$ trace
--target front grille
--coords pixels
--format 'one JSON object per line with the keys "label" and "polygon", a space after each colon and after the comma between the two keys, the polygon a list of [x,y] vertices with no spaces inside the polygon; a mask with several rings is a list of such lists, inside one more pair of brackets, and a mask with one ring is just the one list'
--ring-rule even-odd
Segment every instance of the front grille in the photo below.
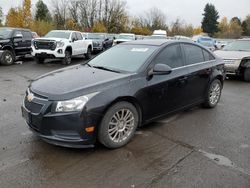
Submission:
{"label": "front grille", "polygon": [[35,49],[40,50],[38,49],[42,49],[55,50],[56,49],[56,45],[57,45],[55,41],[45,41],[47,40],[43,41],[36,40],[35,39],[34,44]]}
{"label": "front grille", "polygon": [[26,108],[32,113],[40,113],[41,109],[42,109],[43,105],[35,103],[31,101],[30,103],[28,100],[26,95],[24,102],[24,104],[25,108]]}

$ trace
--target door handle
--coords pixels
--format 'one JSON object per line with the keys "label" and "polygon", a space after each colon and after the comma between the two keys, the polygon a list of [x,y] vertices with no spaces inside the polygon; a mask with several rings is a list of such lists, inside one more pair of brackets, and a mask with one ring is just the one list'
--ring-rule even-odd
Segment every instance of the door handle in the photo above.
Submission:
{"label": "door handle", "polygon": [[178,81],[182,82],[187,80],[189,78],[186,76],[184,76],[178,79],[180,80]]}

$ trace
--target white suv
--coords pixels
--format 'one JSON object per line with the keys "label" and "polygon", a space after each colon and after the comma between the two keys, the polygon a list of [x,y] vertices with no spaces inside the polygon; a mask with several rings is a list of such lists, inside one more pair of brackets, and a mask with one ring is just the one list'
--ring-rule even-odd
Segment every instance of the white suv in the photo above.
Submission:
{"label": "white suv", "polygon": [[88,59],[91,57],[91,53],[93,49],[92,41],[90,40],[85,40],[82,36],[81,32],[76,31],[56,30],[52,30],[54,31],[50,31],[47,35],[43,36],[45,37],[33,39],[32,44],[32,56],[34,56],[37,63],[43,63],[45,59],[51,59],[53,58],[62,59],[62,64],[63,64],[67,65],[71,63],[71,58],[72,56],[76,56],[83,55]]}

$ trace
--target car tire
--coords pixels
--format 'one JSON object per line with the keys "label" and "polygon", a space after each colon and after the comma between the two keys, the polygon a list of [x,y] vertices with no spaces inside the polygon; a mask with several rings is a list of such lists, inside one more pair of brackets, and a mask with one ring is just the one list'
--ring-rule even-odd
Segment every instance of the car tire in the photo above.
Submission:
{"label": "car tire", "polygon": [[91,59],[92,55],[92,52],[91,47],[88,47],[87,52],[85,55],[85,57],[87,60]]}
{"label": "car tire", "polygon": [[1,59],[0,61],[2,65],[8,66],[13,64],[15,60],[15,55],[9,50],[4,50],[3,55],[2,53]]}
{"label": "car tire", "polygon": [[45,59],[44,58],[40,58],[36,57],[35,60],[36,63],[39,64],[43,64]]}
{"label": "car tire", "polygon": [[246,68],[244,71],[244,81],[250,82],[250,68]]}
{"label": "car tire", "polygon": [[139,115],[137,109],[131,103],[125,102],[118,102],[109,108],[105,114],[100,125],[98,132],[98,139],[100,143],[101,143],[108,148],[113,149],[121,147],[127,144],[132,138],[133,137],[137,127],[139,123]]}
{"label": "car tire", "polygon": [[222,84],[220,80],[216,79],[214,80],[213,80],[209,86],[209,87],[206,94],[205,102],[203,104],[204,107],[209,108],[214,108],[218,103],[220,99],[221,95],[222,88]]}
{"label": "car tire", "polygon": [[64,65],[68,65],[71,64],[71,60],[72,60],[71,56],[71,52],[68,50],[65,51],[65,56],[62,61],[63,66]]}

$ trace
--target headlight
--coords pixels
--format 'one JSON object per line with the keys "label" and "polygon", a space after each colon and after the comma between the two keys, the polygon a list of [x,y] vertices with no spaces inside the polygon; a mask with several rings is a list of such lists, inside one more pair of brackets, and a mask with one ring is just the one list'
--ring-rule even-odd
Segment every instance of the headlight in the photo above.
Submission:
{"label": "headlight", "polygon": [[99,93],[100,92],[95,92],[90,94],[78,97],[70,100],[64,101],[59,101],[56,103],[55,112],[77,112],[82,111],[82,110],[88,101],[93,97]]}
{"label": "headlight", "polygon": [[64,46],[64,42],[57,42],[57,47],[63,47]]}

